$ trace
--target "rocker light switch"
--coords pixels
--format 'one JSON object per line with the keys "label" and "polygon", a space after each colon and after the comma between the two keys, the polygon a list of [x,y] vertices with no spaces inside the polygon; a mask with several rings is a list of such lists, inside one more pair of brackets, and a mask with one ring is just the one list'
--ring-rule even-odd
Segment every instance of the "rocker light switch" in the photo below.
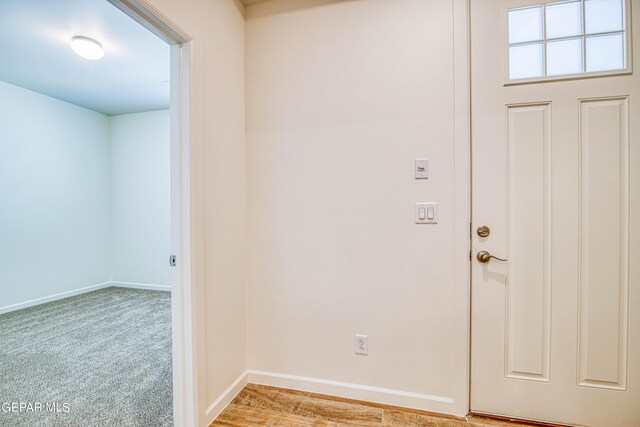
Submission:
{"label": "rocker light switch", "polygon": [[418,210],[418,219],[421,220],[425,220],[426,218],[426,209],[423,207],[419,207]]}
{"label": "rocker light switch", "polygon": [[434,208],[433,206],[428,206],[427,208],[427,212],[426,219],[430,220],[434,220],[435,217]]}
{"label": "rocker light switch", "polygon": [[437,203],[431,202],[424,202],[420,203],[415,203],[415,224],[434,224],[438,222],[438,208]]}

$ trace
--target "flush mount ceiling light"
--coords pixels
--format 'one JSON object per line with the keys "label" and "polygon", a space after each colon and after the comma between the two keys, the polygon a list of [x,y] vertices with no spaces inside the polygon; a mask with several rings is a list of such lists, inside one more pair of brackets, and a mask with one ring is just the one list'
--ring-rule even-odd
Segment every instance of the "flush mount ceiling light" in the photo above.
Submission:
{"label": "flush mount ceiling light", "polygon": [[82,57],[86,59],[92,60],[96,60],[101,59],[104,55],[104,50],[99,42],[90,38],[82,36],[73,36],[71,42],[71,47],[75,53]]}

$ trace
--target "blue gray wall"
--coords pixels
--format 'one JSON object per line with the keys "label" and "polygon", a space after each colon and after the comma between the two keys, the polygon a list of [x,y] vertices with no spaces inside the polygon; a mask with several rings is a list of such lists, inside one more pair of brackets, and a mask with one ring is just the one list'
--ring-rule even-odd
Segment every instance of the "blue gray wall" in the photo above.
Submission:
{"label": "blue gray wall", "polygon": [[[170,245],[169,199],[169,115],[167,111],[111,117],[0,81],[0,312],[6,311],[7,307],[44,299],[113,281],[160,284],[170,283],[166,260]],[[130,262],[124,266],[117,254],[126,255]]]}

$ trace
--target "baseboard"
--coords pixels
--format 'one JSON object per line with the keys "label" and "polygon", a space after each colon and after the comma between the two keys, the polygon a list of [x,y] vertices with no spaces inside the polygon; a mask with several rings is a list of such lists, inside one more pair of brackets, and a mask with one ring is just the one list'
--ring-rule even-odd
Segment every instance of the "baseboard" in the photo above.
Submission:
{"label": "baseboard", "polygon": [[248,382],[256,384],[278,387],[363,401],[414,409],[451,415],[460,416],[455,409],[454,398],[398,390],[376,387],[365,385],[278,373],[254,370],[248,370]]}
{"label": "baseboard", "polygon": [[6,306],[0,308],[0,314],[6,313],[30,307],[82,294],[110,287],[119,287],[136,289],[140,289],[160,291],[171,291],[171,285],[162,285],[146,284],[123,282],[116,282],[111,281],[59,293]]}
{"label": "baseboard", "polygon": [[146,284],[142,283],[120,282],[114,281],[110,283],[110,286],[116,287],[136,289],[151,290],[162,291],[166,291],[170,292],[172,287],[168,285]]}
{"label": "baseboard", "polygon": [[6,313],[42,304],[86,293],[113,286],[111,281],[102,283],[55,294],[27,301],[2,307],[0,307],[0,314]]}
{"label": "baseboard", "polygon": [[248,373],[244,372],[206,409],[206,426],[210,425],[224,410],[229,404],[246,385],[248,382]]}
{"label": "baseboard", "polygon": [[210,425],[224,410],[243,388],[249,383],[278,387],[363,401],[456,416],[460,416],[454,409],[454,398],[369,386],[343,382],[264,371],[248,370],[236,379],[206,410],[206,426]]}

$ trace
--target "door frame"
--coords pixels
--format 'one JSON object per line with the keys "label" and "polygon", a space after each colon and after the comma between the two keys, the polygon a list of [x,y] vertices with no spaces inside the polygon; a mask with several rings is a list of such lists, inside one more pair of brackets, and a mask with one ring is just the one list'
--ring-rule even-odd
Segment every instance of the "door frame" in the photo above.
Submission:
{"label": "door frame", "polygon": [[454,269],[453,292],[453,314],[454,318],[453,327],[454,339],[453,364],[456,368],[452,378],[454,405],[451,412],[462,417],[470,413],[471,384],[471,294],[472,290],[471,259],[472,189],[472,146],[471,51],[471,0],[452,0],[453,18],[453,58],[454,88],[453,108],[454,119],[453,124],[454,166],[454,198],[453,209],[454,239],[453,262]]}
{"label": "door frame", "polygon": [[195,426],[197,418],[197,390],[193,322],[193,289],[191,277],[192,261],[191,253],[190,162],[190,111],[189,107],[191,47],[191,37],[145,0],[106,0],[170,45],[170,146],[171,230],[172,250],[177,257],[177,264],[171,276],[172,353],[173,375],[173,407],[174,425],[179,426]]}

